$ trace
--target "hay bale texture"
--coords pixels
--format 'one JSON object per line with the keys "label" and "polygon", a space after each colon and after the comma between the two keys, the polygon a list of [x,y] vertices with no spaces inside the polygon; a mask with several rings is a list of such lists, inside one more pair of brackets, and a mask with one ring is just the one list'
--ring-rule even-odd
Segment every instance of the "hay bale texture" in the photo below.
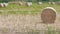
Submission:
{"label": "hay bale texture", "polygon": [[56,17],[56,10],[55,9],[51,7],[48,7],[44,9],[43,10],[41,14],[41,18],[44,24],[45,23],[55,23]]}

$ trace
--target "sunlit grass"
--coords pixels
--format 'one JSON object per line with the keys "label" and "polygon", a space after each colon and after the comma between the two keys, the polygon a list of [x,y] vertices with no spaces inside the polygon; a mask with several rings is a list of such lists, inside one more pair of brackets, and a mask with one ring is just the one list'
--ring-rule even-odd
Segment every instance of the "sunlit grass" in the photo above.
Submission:
{"label": "sunlit grass", "polygon": [[[6,7],[0,7],[0,10],[5,10],[2,12],[0,12],[0,14],[4,14],[2,13],[7,14],[5,13],[10,14],[26,14],[24,15],[29,14],[40,14],[45,7],[52,7],[56,9],[58,13],[60,11],[59,7],[60,9],[60,5],[54,4],[56,5],[50,5],[52,4],[49,5],[48,3],[44,3],[40,5],[36,4],[38,3],[33,3],[33,5],[29,7],[25,6],[27,5],[20,6],[17,4],[10,4]],[[6,10],[7,12],[4,11]],[[7,10],[8,10],[9,11],[7,11]]]}

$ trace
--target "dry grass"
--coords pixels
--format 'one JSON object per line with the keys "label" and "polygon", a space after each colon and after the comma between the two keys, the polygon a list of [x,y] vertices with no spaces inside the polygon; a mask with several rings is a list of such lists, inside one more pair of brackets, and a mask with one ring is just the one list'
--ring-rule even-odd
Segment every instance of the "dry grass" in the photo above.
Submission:
{"label": "dry grass", "polygon": [[[41,29],[41,33],[46,32],[42,30],[47,30],[49,29],[47,28],[51,26],[52,28],[50,29],[55,30],[59,30],[60,29],[59,25],[60,27],[60,22],[59,24],[60,20],[59,22],[57,18],[56,23],[52,24],[47,24],[41,23],[41,19],[40,14],[34,15],[29,15],[31,14],[25,15],[19,15],[21,14],[17,15],[11,14],[13,15],[9,14],[11,15],[7,15],[3,16],[5,15],[0,15],[0,28],[1,28],[3,33],[6,32],[10,32],[10,33],[15,32],[15,33],[19,33],[22,32],[20,33],[27,31],[27,27],[28,28],[28,32],[30,32],[32,34],[30,31],[31,28],[33,31],[31,32],[39,33],[34,30],[32,29],[38,29],[36,30],[40,32],[39,29],[40,31]],[[60,18],[60,17],[59,16],[59,18]],[[4,29],[4,27],[5,27],[5,28]],[[7,29],[6,30],[6,28],[7,28]],[[9,29],[9,30],[8,31],[8,29]],[[11,31],[13,32],[11,32],[10,31]]]}
{"label": "dry grass", "polygon": [[[50,27],[50,25],[52,30],[60,30],[60,16],[59,15],[60,15],[60,13],[57,14],[58,15],[56,21],[55,21],[56,23],[53,24],[44,24],[44,23],[43,24],[41,18],[40,14],[41,14],[41,11],[44,8],[48,6],[51,6],[54,7],[57,10],[58,13],[60,11],[59,8],[60,6],[57,5],[49,5],[48,4],[46,5],[46,4],[43,4],[43,5],[37,5],[36,4],[30,7],[27,7],[27,6],[19,6],[17,5],[17,7],[15,7],[16,5],[14,5],[13,6],[11,5],[5,8],[0,8],[0,10],[12,10],[12,11],[6,11],[6,12],[5,11],[2,11],[0,12],[0,28],[2,32],[1,34],[20,34],[21,33],[21,34],[28,34],[30,32],[30,34],[33,34],[31,33],[31,30],[34,34],[37,33],[40,34],[40,30],[43,30],[41,31],[41,34],[45,34],[43,32],[46,32],[44,30],[48,30],[48,27]],[[22,32],[28,31],[28,33],[22,33]],[[18,12],[14,11],[16,9]],[[23,12],[20,12],[20,11],[23,11]],[[10,7],[9,9],[8,7]],[[8,32],[8,33],[5,33]],[[41,6],[43,6],[41,7]],[[39,31],[37,32],[37,31]],[[57,7],[56,6],[57,6]],[[14,7],[14,8],[13,7]],[[14,9],[14,10],[13,9]],[[32,30],[33,30],[33,31]]]}

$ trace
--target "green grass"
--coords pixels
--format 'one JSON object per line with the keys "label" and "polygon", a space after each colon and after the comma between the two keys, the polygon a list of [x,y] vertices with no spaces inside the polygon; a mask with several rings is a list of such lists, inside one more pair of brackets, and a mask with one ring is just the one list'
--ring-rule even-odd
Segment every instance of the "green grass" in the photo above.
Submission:
{"label": "green grass", "polygon": [[41,10],[44,9],[46,7],[54,7],[57,11],[58,13],[60,10],[60,5],[54,4],[56,5],[49,5],[48,3],[44,3],[41,5],[36,4],[38,3],[33,3],[33,5],[29,7],[25,6],[27,5],[20,6],[17,4],[10,4],[6,7],[0,7],[0,10],[5,10],[2,12],[0,12],[0,14],[24,14],[22,15],[30,14],[34,15],[35,14],[39,14],[43,11]]}
{"label": "green grass", "polygon": [[54,31],[50,25],[48,28],[48,30],[46,34],[59,34],[59,31],[54,29]]}

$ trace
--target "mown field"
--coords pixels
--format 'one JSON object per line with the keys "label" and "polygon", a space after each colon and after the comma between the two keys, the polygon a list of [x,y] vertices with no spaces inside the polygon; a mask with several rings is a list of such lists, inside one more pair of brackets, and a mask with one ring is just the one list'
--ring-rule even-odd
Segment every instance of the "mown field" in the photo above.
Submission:
{"label": "mown field", "polygon": [[[20,6],[17,4],[10,4],[6,7],[0,7],[0,34],[60,34],[60,11],[59,13],[60,9],[60,5],[56,4],[52,5],[47,3],[43,3],[42,5],[38,5],[37,3],[33,3],[33,5],[29,7],[25,5]],[[55,8],[58,16],[57,17],[56,23],[52,24],[46,24],[42,23],[41,18],[41,14],[42,10],[46,7],[51,7]]]}

